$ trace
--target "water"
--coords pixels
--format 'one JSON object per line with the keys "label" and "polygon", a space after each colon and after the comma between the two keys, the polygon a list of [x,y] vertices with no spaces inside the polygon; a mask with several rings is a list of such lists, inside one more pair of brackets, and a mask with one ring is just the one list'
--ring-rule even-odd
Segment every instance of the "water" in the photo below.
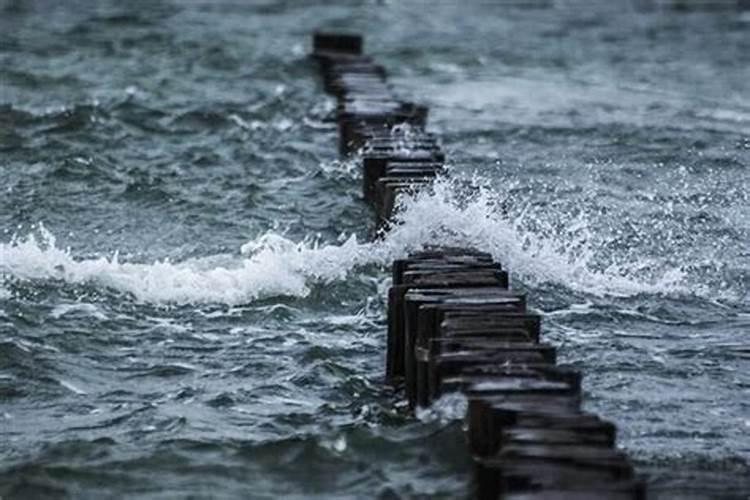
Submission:
{"label": "water", "polygon": [[[468,484],[458,400],[412,419],[382,382],[384,363],[384,302],[390,260],[431,241],[474,245],[493,254],[510,268],[514,287],[528,292],[532,306],[546,314],[544,336],[560,348],[561,359],[584,370],[587,406],[621,425],[620,443],[649,477],[654,498],[747,498],[750,493],[750,270],[748,189],[750,185],[750,16],[716,3],[692,9],[564,2],[479,5],[423,4],[373,3],[313,6],[290,2],[20,2],[0,1],[0,358],[0,495],[4,498],[90,498],[463,497]],[[314,67],[305,59],[312,30],[319,26],[357,28],[367,35],[367,50],[387,65],[398,88],[431,106],[431,129],[442,134],[456,180],[405,201],[398,227],[377,239],[360,194],[356,162],[337,161],[330,101],[322,97]]]}

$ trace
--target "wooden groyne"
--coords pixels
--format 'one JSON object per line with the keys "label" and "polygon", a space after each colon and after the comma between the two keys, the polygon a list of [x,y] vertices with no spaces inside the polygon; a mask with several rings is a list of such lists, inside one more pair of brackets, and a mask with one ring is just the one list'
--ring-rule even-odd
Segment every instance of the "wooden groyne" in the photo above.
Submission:
{"label": "wooden groyne", "polygon": [[[467,447],[474,464],[473,496],[483,499],[645,499],[644,482],[637,477],[628,458],[616,448],[616,426],[581,408],[581,373],[556,364],[556,348],[541,341],[541,317],[527,309],[526,297],[509,289],[507,271],[487,253],[469,248],[450,248],[436,244],[392,263],[392,285],[388,292],[388,325],[385,375],[387,382],[402,389],[411,410],[429,406],[446,393],[461,392],[468,401],[466,420]],[[437,175],[443,174],[445,157],[435,136],[425,130],[428,108],[401,100],[388,83],[386,70],[364,54],[361,36],[330,33],[314,34],[313,56],[319,63],[325,90],[337,98],[336,116],[339,133],[339,149],[342,155],[357,153],[361,161],[364,199],[373,206],[379,224],[388,223],[400,193],[429,185]]]}

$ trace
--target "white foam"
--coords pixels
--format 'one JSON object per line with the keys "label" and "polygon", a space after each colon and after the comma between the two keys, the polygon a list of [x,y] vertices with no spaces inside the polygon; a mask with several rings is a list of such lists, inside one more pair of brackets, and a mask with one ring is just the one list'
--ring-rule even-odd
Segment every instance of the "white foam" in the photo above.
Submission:
{"label": "white foam", "polygon": [[320,165],[321,170],[327,177],[335,179],[358,179],[360,174],[360,162],[353,157],[341,160],[334,160],[326,162],[322,162]]}
{"label": "white foam", "polygon": [[[212,303],[243,304],[261,297],[282,295],[305,297],[312,283],[328,283],[345,279],[352,270],[365,265],[389,265],[392,260],[429,244],[471,246],[490,253],[515,274],[530,284],[551,283],[593,295],[628,296],[643,293],[695,293],[685,283],[686,273],[679,267],[643,262],[610,263],[605,269],[595,263],[595,245],[585,220],[570,225],[564,235],[530,230],[524,214],[512,216],[497,207],[503,196],[489,188],[477,186],[469,198],[461,198],[452,182],[439,179],[432,190],[401,199],[401,209],[391,230],[372,242],[359,243],[355,236],[345,236],[337,243],[323,243],[313,238],[297,242],[270,231],[242,245],[239,255],[219,255],[179,262],[161,261],[150,263],[120,262],[117,254],[95,259],[77,259],[67,250],[57,248],[54,236],[41,225],[35,234],[0,245],[0,273],[19,280],[55,279],[74,284],[93,284],[133,295],[137,300],[158,303]],[[644,269],[663,269],[660,274],[644,273]]]}
{"label": "white foam", "polygon": [[73,284],[93,284],[132,294],[137,300],[158,303],[181,303],[212,302],[233,304],[248,302],[262,295],[278,294],[303,296],[308,292],[304,276],[283,261],[283,256],[272,251],[263,251],[251,258],[230,260],[230,265],[215,265],[216,258],[192,259],[177,263],[162,261],[147,264],[120,262],[116,253],[110,257],[76,260],[69,251],[57,248],[54,236],[42,226],[38,229],[39,237],[33,234],[21,239],[14,238],[9,244],[0,244],[0,272],[20,280],[56,279]]}
{"label": "white foam", "polygon": [[665,268],[661,274],[645,278],[635,276],[651,264],[643,260],[638,262],[612,263],[604,269],[594,265],[596,245],[586,220],[581,217],[569,225],[565,234],[556,234],[552,231],[534,231],[526,228],[528,220],[526,214],[508,215],[498,206],[504,199],[503,195],[487,187],[476,184],[469,199],[460,199],[453,183],[442,180],[435,184],[432,192],[424,191],[401,200],[402,210],[397,217],[398,226],[385,237],[391,246],[408,248],[431,243],[460,246],[470,246],[490,253],[514,274],[533,284],[553,283],[594,295],[629,296],[641,293],[684,293],[688,291],[684,284],[686,273],[679,268]]}
{"label": "white foam", "polygon": [[12,296],[11,292],[5,288],[0,283],[0,300],[3,300],[10,299]]}
{"label": "white foam", "polygon": [[68,304],[60,304],[54,307],[50,314],[52,318],[57,319],[68,314],[78,313],[85,316],[89,316],[101,320],[107,320],[107,315],[100,310],[96,305],[88,303],[70,303]]}
{"label": "white foam", "polygon": [[466,396],[461,393],[454,392],[443,395],[436,401],[434,401],[428,408],[418,407],[416,411],[416,418],[425,423],[436,422],[444,424],[463,419],[467,413],[468,403]]}

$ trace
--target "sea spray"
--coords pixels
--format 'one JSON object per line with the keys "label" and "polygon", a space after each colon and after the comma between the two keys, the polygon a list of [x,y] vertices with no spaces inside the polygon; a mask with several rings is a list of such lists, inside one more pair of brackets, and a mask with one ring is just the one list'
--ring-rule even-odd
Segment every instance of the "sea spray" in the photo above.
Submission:
{"label": "sea spray", "polygon": [[303,275],[294,272],[279,259],[267,254],[249,259],[230,259],[232,265],[205,265],[210,262],[215,262],[216,258],[190,259],[177,263],[166,260],[154,262],[150,264],[120,262],[117,252],[109,257],[78,260],[72,256],[70,251],[57,248],[55,237],[41,224],[37,230],[38,236],[32,233],[22,238],[14,237],[9,244],[0,244],[0,272],[19,280],[57,280],[74,284],[93,284],[131,294],[139,301],[159,303],[187,303],[210,302],[236,304],[252,301],[262,295],[284,295],[303,296],[308,292]]}
{"label": "sea spray", "polygon": [[[0,272],[19,280],[60,280],[72,284],[89,283],[131,294],[139,301],[159,303],[214,303],[239,304],[270,296],[307,296],[311,283],[327,283],[344,280],[351,271],[367,265],[385,266],[394,259],[433,243],[474,247],[489,252],[512,272],[514,277],[532,285],[553,283],[584,293],[600,296],[630,296],[643,293],[670,294],[694,293],[698,288],[689,286],[683,268],[646,261],[613,262],[604,267],[595,258],[597,250],[596,237],[584,214],[578,214],[561,233],[546,225],[529,211],[522,209],[510,213],[503,208],[507,196],[475,179],[440,179],[430,188],[405,197],[388,231],[383,231],[373,242],[361,242],[353,235],[343,235],[338,242],[326,243],[313,236],[296,242],[274,231],[269,231],[243,244],[238,255],[215,256],[175,262],[165,260],[148,263],[120,262],[118,254],[94,259],[76,259],[70,251],[58,248],[54,236],[42,225],[33,233],[0,246]],[[662,270],[644,275],[643,268]]]}
{"label": "sea spray", "polygon": [[[685,274],[680,268],[670,267],[646,277],[636,275],[637,271],[647,266],[645,258],[635,262],[611,262],[603,268],[596,259],[597,242],[585,213],[577,213],[562,231],[555,228],[542,217],[522,207],[509,214],[504,208],[509,197],[484,184],[482,179],[475,178],[467,181],[471,189],[456,189],[455,183],[467,184],[466,180],[442,180],[435,183],[431,191],[422,191],[403,198],[393,229],[384,239],[392,247],[414,247],[434,241],[457,246],[471,246],[490,253],[519,278],[532,284],[555,283],[583,292],[598,295],[628,296],[640,293],[687,293]],[[456,191],[470,194],[456,195]]]}

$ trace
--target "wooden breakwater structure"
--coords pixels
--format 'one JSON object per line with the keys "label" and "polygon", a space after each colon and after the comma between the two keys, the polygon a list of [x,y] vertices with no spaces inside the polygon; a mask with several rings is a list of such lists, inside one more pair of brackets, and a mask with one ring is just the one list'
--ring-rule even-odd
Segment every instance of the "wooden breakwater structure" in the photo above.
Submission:
{"label": "wooden breakwater structure", "polygon": [[[576,370],[556,364],[556,348],[541,341],[541,316],[528,310],[525,296],[509,289],[507,271],[487,253],[470,248],[449,248],[436,243],[392,263],[392,285],[388,292],[388,324],[385,381],[402,389],[411,410],[429,406],[445,394],[459,391],[467,398],[466,430],[467,450],[473,460],[474,476],[472,497],[483,499],[562,499],[607,500],[643,499],[647,496],[643,480],[637,477],[628,458],[616,448],[616,426],[581,408],[581,374]],[[364,199],[373,206],[379,224],[388,223],[400,193],[429,185],[437,175],[443,175],[445,158],[437,138],[425,130],[428,108],[400,100],[388,82],[386,69],[364,54],[361,36],[333,33],[316,33],[313,42],[313,57],[318,61],[325,91],[337,98],[336,117],[339,134],[339,150],[344,156],[356,153],[361,163]]]}

